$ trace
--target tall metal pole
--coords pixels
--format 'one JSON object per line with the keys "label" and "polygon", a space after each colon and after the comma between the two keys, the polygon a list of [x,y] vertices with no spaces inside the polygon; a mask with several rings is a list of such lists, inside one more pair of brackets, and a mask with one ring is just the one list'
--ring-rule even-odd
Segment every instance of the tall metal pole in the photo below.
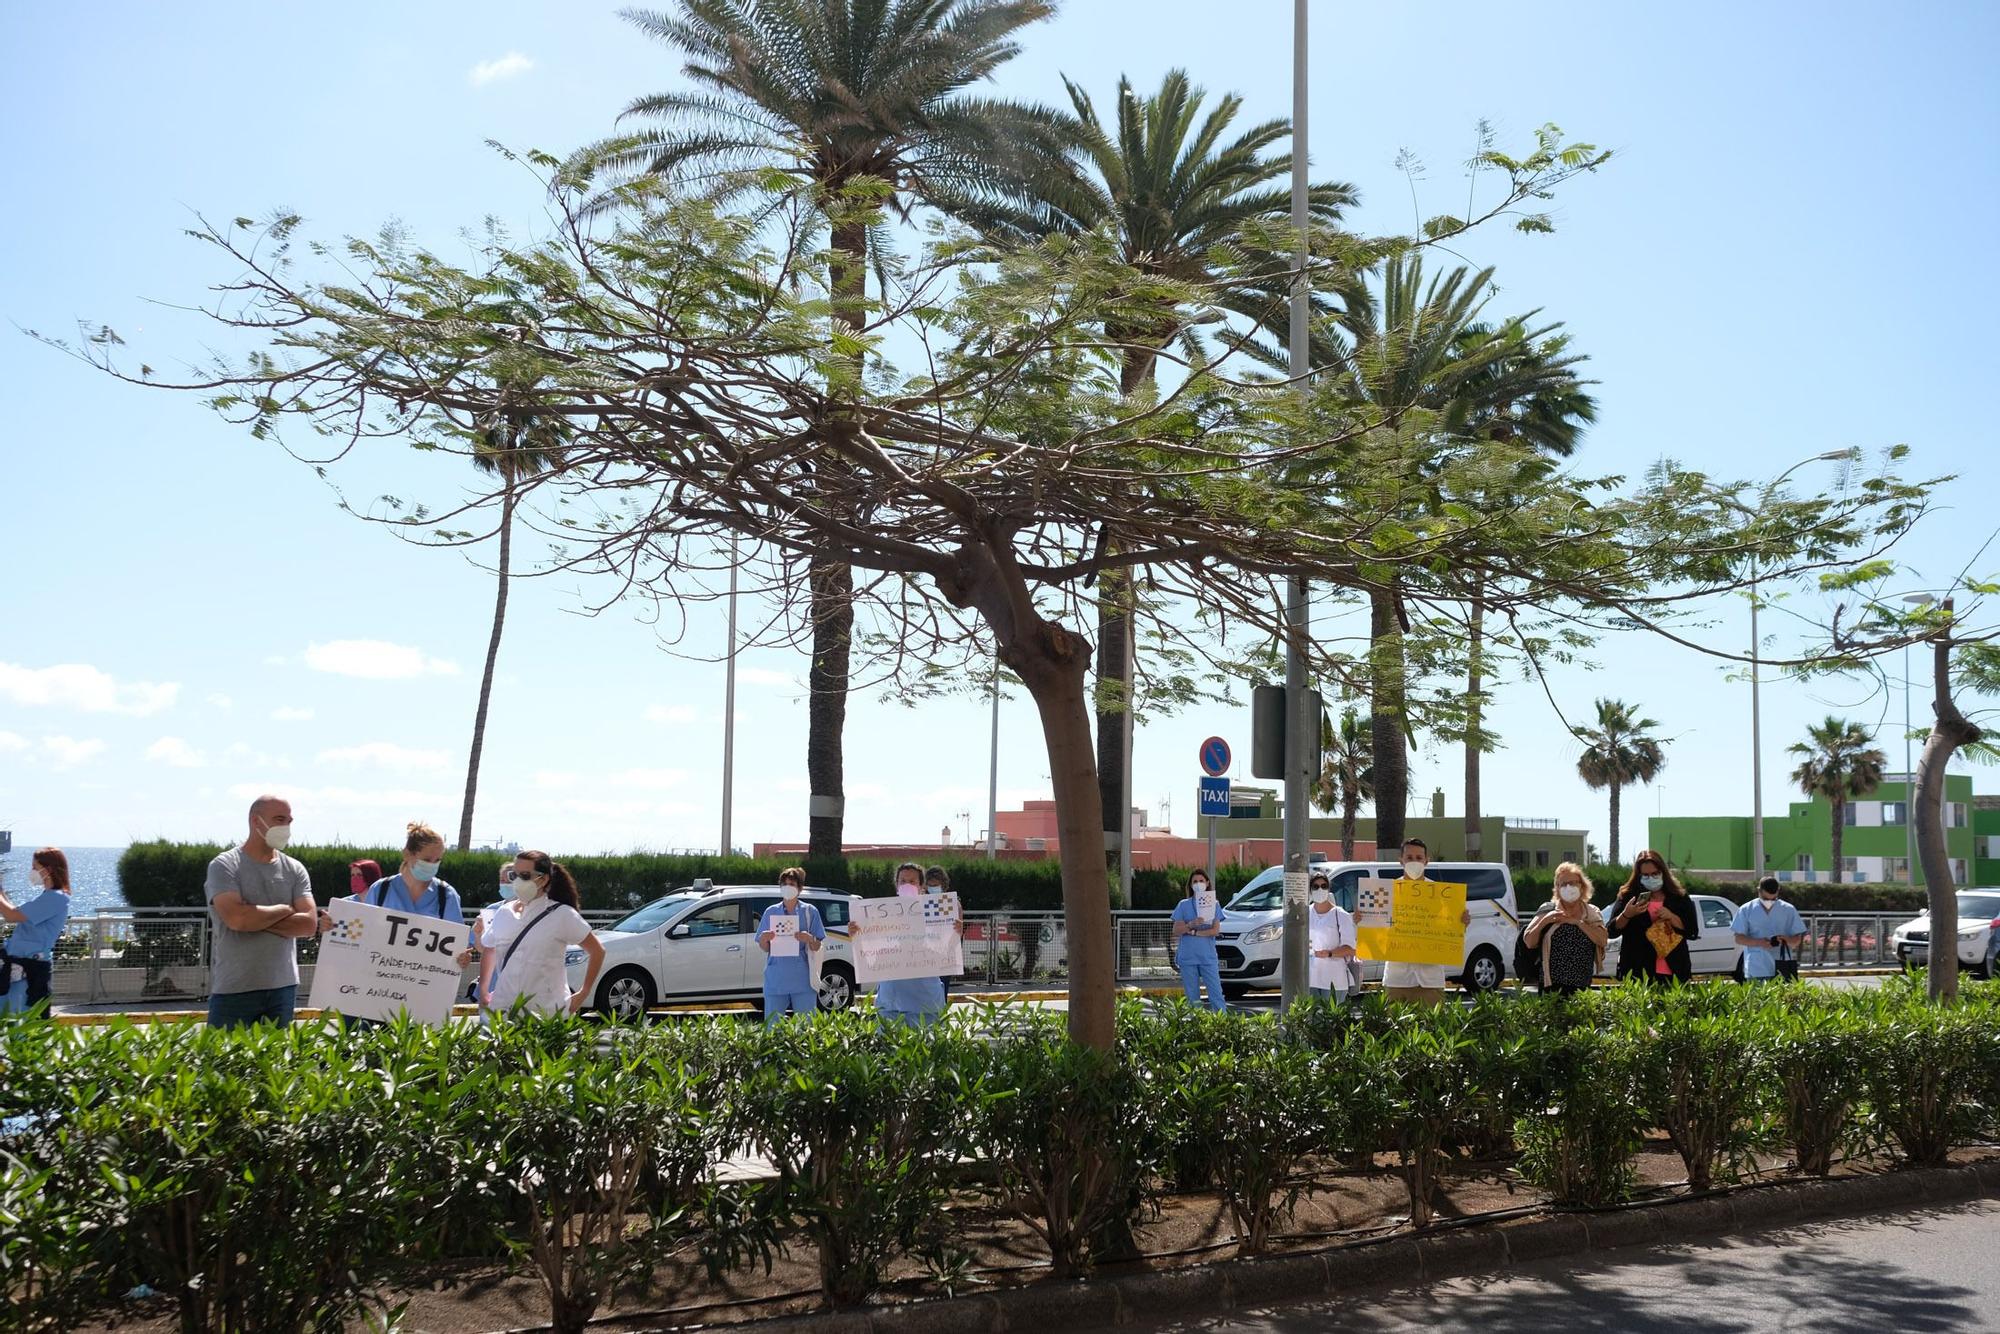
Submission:
{"label": "tall metal pole", "polygon": [[1134,699],[1130,688],[1135,679],[1136,659],[1135,629],[1137,619],[1127,615],[1124,636],[1124,677],[1128,687],[1121,726],[1123,731],[1120,822],[1122,831],[1120,841],[1120,904],[1128,910],[1132,907],[1133,850],[1132,807],[1133,781]]}
{"label": "tall metal pole", "polygon": [[1906,874],[1910,884],[1915,885],[1916,859],[1914,829],[1914,778],[1911,745],[1912,716],[1911,703],[1912,685],[1909,666],[1909,646],[1905,643],[1902,653],[1902,668],[1905,686],[1905,785],[1904,822],[1906,833]]}
{"label": "tall metal pole", "polygon": [[1753,786],[1753,875],[1759,879],[1766,874],[1766,852],[1761,779],[1761,734],[1758,608],[1758,585],[1753,571],[1750,588],[1751,598],[1751,635]]}
{"label": "tall metal pole", "polygon": [[989,804],[986,846],[986,856],[989,861],[997,858],[997,756],[1000,720],[1000,665],[996,649],[992,685],[991,732],[989,770]]}
{"label": "tall metal pole", "polygon": [[[1306,581],[1296,575],[1288,581],[1287,600],[1284,814],[1285,887],[1281,971],[1281,1004],[1287,1008],[1306,996],[1309,982],[1308,930],[1306,911],[1309,847],[1308,765],[1316,720],[1307,718],[1309,700],[1303,654],[1308,617]],[[1309,368],[1308,321],[1309,216],[1307,0],[1294,0],[1292,155],[1292,221],[1296,232],[1289,326],[1289,371],[1300,394],[1307,393],[1305,376]]]}
{"label": "tall metal pole", "polygon": [[734,707],[736,683],[737,630],[737,605],[739,542],[732,536],[730,551],[729,587],[727,609],[727,645],[722,776],[721,837],[719,854],[726,857],[732,852],[733,760]]}

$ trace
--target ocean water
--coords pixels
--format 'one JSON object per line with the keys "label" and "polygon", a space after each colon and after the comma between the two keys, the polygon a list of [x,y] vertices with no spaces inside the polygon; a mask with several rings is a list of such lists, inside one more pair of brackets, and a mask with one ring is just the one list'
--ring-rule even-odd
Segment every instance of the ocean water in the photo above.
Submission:
{"label": "ocean water", "polygon": [[[126,906],[118,875],[118,861],[125,849],[63,847],[70,866],[72,886],[72,915],[83,915]],[[25,840],[17,830],[13,850],[0,858],[0,884],[16,903],[33,898],[36,892],[28,878],[32,854],[41,844]]]}

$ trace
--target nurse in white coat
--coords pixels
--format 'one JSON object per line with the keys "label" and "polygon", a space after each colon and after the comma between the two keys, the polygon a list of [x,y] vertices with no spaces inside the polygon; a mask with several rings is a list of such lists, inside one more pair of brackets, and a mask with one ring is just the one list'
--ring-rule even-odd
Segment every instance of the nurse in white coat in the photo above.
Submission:
{"label": "nurse in white coat", "polygon": [[1308,992],[1314,997],[1329,998],[1344,1002],[1353,984],[1352,972],[1356,955],[1355,921],[1350,914],[1333,901],[1328,877],[1323,873],[1314,873],[1310,881],[1311,904],[1308,914],[1310,960]]}
{"label": "nurse in white coat", "polygon": [[[490,1008],[503,1014],[518,1005],[538,1014],[577,1014],[592,996],[604,956],[603,947],[580,914],[580,895],[568,870],[541,851],[522,852],[514,864],[513,883],[518,911],[510,925],[482,936],[485,941],[504,934],[505,940],[492,942],[496,957],[490,991]],[[569,991],[564,960],[570,948],[582,948],[589,959],[582,989],[573,994]]]}

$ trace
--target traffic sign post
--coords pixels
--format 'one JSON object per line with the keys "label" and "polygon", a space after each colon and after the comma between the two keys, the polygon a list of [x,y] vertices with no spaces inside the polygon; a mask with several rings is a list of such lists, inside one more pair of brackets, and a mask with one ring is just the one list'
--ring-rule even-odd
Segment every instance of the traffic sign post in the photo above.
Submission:
{"label": "traffic sign post", "polygon": [[1204,773],[1212,778],[1218,778],[1228,773],[1232,759],[1232,752],[1226,740],[1217,736],[1211,736],[1202,743],[1199,754],[1199,762]]}
{"label": "traffic sign post", "polygon": [[1226,818],[1229,813],[1230,779],[1218,777],[1205,777],[1199,780],[1198,813],[1207,819],[1207,862],[1210,887],[1214,888],[1215,878],[1217,841],[1216,822],[1217,818]]}

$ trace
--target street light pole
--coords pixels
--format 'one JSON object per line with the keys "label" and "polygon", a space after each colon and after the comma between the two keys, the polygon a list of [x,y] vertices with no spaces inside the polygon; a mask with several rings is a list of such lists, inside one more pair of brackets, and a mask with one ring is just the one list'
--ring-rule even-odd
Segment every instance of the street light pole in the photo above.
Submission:
{"label": "street light pole", "polygon": [[1758,585],[1753,566],[1750,588],[1752,706],[1753,764],[1753,876],[1760,880],[1766,873],[1766,853],[1761,774],[1761,726],[1759,658],[1761,645],[1758,626]]}
{"label": "street light pole", "polygon": [[[1304,652],[1308,613],[1306,580],[1294,575],[1288,581],[1286,616],[1286,719],[1284,754],[1284,905],[1281,962],[1281,1003],[1286,1009],[1306,996],[1309,983],[1308,931],[1306,911],[1309,853],[1308,763],[1318,720],[1310,718]],[[1289,372],[1300,395],[1308,393],[1305,377],[1309,368],[1309,221],[1307,0],[1294,0],[1291,210],[1295,235],[1294,268],[1289,315]]]}
{"label": "street light pole", "polygon": [[720,856],[727,857],[732,852],[733,758],[734,707],[736,680],[738,567],[739,563],[739,540],[731,536],[729,586],[727,605],[727,642],[722,779]]}
{"label": "street light pole", "polygon": [[997,752],[999,737],[1000,709],[1000,665],[997,648],[992,681],[991,730],[989,771],[989,814],[986,844],[986,856],[989,861],[997,858]]}

